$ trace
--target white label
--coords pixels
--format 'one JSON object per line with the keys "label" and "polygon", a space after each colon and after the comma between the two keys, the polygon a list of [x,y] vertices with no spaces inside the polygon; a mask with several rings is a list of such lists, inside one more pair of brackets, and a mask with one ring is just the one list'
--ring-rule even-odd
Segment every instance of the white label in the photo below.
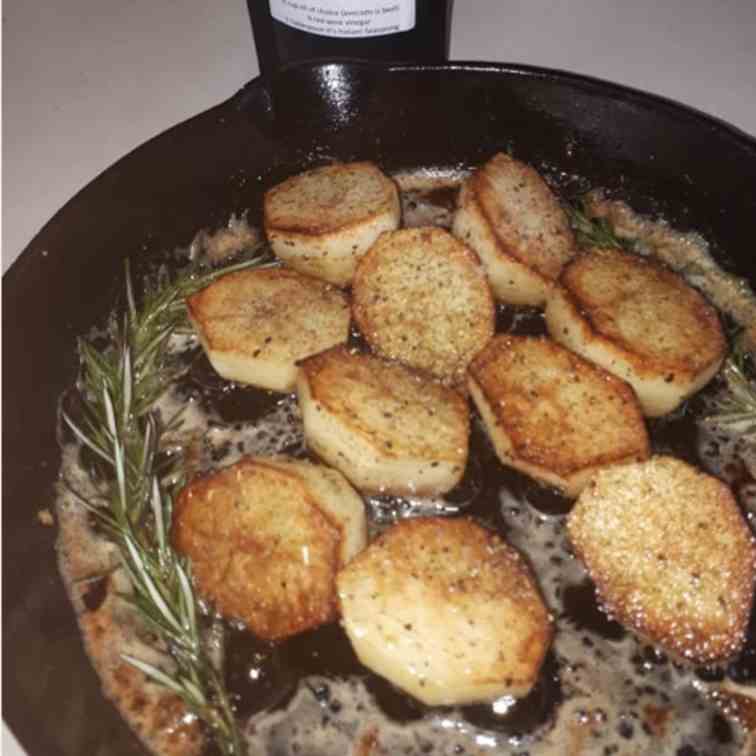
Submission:
{"label": "white label", "polygon": [[359,38],[386,35],[409,30],[415,27],[415,0],[400,0],[396,2],[375,0],[318,0],[311,2],[296,0],[270,0],[271,15],[278,21],[291,27],[322,36],[345,38]]}

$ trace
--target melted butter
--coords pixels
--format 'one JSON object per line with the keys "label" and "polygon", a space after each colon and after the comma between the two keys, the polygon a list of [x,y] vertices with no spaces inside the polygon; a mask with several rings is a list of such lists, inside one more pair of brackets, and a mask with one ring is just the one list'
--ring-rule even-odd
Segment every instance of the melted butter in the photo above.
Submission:
{"label": "melted butter", "polygon": [[[744,733],[734,721],[724,720],[694,670],[676,665],[611,622],[596,604],[591,584],[571,551],[565,535],[564,501],[542,506],[543,497],[525,477],[499,466],[481,429],[474,423],[469,467],[463,483],[447,496],[430,499],[372,498],[367,503],[373,534],[400,517],[468,513],[500,532],[528,558],[554,619],[557,634],[535,690],[522,701],[505,700],[474,707],[427,708],[399,692],[360,665],[339,625],[328,626],[278,645],[264,644],[238,629],[227,629],[226,672],[230,687],[236,695],[250,754],[469,754],[505,753],[550,756],[569,754],[739,754],[746,746]],[[244,455],[307,454],[295,397],[275,396],[219,381],[197,360],[188,374],[159,401],[158,410],[165,419],[181,411],[182,424],[168,443],[187,450],[192,474],[231,463]],[[749,471],[752,491],[754,460],[739,447],[737,435],[724,439],[721,428],[701,433],[696,447],[693,420],[681,435],[688,440],[676,450],[703,461],[708,468],[733,482],[737,465]],[[500,329],[540,332],[540,315],[503,308],[498,317]],[[69,443],[64,454],[63,476],[89,487],[75,445]],[[414,193],[404,212],[417,210],[421,217],[446,218],[449,206],[425,207],[422,191]],[[112,546],[90,531],[93,564],[112,564]],[[656,449],[682,443],[664,435],[670,429],[659,423],[654,440]],[[193,340],[175,342],[176,351],[195,349]],[[76,509],[76,500],[64,495],[58,507]]]}

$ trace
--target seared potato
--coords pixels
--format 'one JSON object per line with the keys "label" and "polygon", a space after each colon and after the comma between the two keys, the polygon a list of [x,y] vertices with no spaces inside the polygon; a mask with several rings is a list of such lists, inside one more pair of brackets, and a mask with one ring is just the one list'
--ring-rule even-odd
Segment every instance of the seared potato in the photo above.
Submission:
{"label": "seared potato", "polygon": [[549,288],[561,271],[564,264],[574,256],[576,249],[574,238],[567,216],[553,193],[535,169],[500,152],[466,180],[460,192],[452,232],[477,252],[486,270],[493,293],[498,300],[515,305],[541,305],[545,302]]}
{"label": "seared potato", "polygon": [[176,549],[189,557],[198,590],[226,618],[241,621],[261,639],[278,640],[336,619],[337,613],[335,581],[337,571],[366,545],[366,521],[363,502],[340,473],[327,467],[281,457],[265,458],[246,457],[235,464],[188,484],[178,496],[173,517],[173,538]]}
{"label": "seared potato", "polygon": [[379,354],[425,371],[450,384],[462,383],[468,363],[494,333],[494,302],[483,270],[475,253],[445,230],[429,227],[397,230],[382,235],[361,261],[353,282],[353,316],[364,338]]}
{"label": "seared potato", "polygon": [[471,363],[468,373],[468,387],[501,462],[562,490],[567,496],[577,496],[595,470],[607,465],[648,458],[649,442],[642,414],[633,391],[626,383],[548,339],[500,334]]}
{"label": "seared potato", "polygon": [[456,391],[400,364],[369,355],[356,353],[343,347],[336,347],[301,361],[297,390],[307,445],[322,459],[339,470],[362,492],[402,495],[433,495],[445,493],[458,483],[464,471],[468,452],[469,414],[467,402]]}
{"label": "seared potato", "polygon": [[274,253],[289,266],[301,272],[341,286],[349,285],[358,261],[382,232],[397,229],[401,215],[398,191],[393,181],[382,173],[376,165],[368,162],[347,164],[337,163],[293,176],[268,191],[264,199],[264,229]]}
{"label": "seared potato", "polygon": [[632,385],[647,416],[655,417],[671,412],[684,400],[704,386],[718,371],[726,352],[726,343],[716,310],[679,275],[646,258],[614,249],[601,248],[582,254],[565,267],[558,286],[553,289],[546,307],[546,323],[550,335],[565,346],[617,375]]}
{"label": "seared potato", "polygon": [[296,361],[348,339],[350,315],[349,301],[343,292],[319,280],[282,268],[267,268],[254,270],[244,270],[224,276],[187,299],[189,315],[212,366],[223,378],[281,392],[293,392],[296,380]]}
{"label": "seared potato", "polygon": [[744,642],[751,609],[756,563],[756,550],[753,537],[729,488],[717,479],[671,457],[659,456],[645,462],[607,468],[599,472],[580,496],[567,521],[569,537],[595,583],[599,599],[611,615],[646,640],[678,658],[701,664],[723,661],[738,653]]}
{"label": "seared potato", "polygon": [[344,627],[359,659],[369,668],[427,705],[451,705],[493,700],[504,695],[524,696],[533,686],[552,637],[551,619],[534,580],[522,556],[500,538],[467,519],[419,518],[401,521],[376,539],[338,574],[337,583]]}

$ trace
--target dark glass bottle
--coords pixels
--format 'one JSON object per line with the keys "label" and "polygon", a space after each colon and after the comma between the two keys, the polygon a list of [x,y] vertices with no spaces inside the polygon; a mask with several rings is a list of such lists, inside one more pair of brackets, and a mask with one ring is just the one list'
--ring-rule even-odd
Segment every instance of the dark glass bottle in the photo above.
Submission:
{"label": "dark glass bottle", "polygon": [[439,63],[448,60],[450,19],[452,0],[313,0],[247,0],[261,74],[266,77],[287,63],[322,58],[351,58],[402,62]]}

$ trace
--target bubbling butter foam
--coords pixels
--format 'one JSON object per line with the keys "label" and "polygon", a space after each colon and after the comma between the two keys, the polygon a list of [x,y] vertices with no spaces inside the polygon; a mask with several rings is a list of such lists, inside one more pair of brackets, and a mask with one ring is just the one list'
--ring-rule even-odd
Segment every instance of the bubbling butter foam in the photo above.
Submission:
{"label": "bubbling butter foam", "polygon": [[[240,711],[251,711],[241,724],[250,755],[433,754],[453,756],[495,753],[546,756],[573,754],[745,754],[747,734],[735,719],[725,718],[710,693],[710,681],[724,677],[726,670],[698,671],[677,665],[624,630],[596,604],[594,589],[567,542],[565,522],[569,501],[544,508],[538,487],[498,465],[482,428],[474,420],[471,441],[471,467],[460,489],[432,499],[373,498],[366,501],[373,535],[401,517],[468,513],[497,530],[529,559],[554,619],[557,633],[534,692],[521,701],[505,698],[484,706],[425,708],[360,666],[339,627],[330,627],[277,646],[261,643],[235,628],[228,634],[241,639],[239,653],[228,651],[226,662],[237,666],[227,671]],[[193,358],[191,370],[159,400],[156,410],[166,419],[181,411],[183,423],[166,441],[167,447],[185,451],[190,475],[233,463],[244,455],[307,454],[298,407],[294,396],[280,396],[219,381],[200,358]],[[697,435],[695,418],[688,418],[686,450],[708,469],[742,487],[741,501],[756,517],[755,450],[744,450],[735,436],[705,425]],[[423,175],[413,184],[409,176],[402,179],[405,224],[449,225],[459,176]],[[89,522],[77,499],[62,489],[58,507],[64,537],[75,520],[78,542],[87,550],[93,571],[113,568],[113,547]],[[79,446],[71,439],[64,447],[62,477],[91,492]],[[499,323],[533,332],[543,329],[539,313],[499,312]],[[181,354],[198,351],[195,340],[176,340],[173,348]],[[653,444],[664,448],[668,429],[661,421]],[[63,559],[61,569],[68,579],[80,573]],[[160,740],[147,737],[148,746],[159,751]],[[146,646],[137,644],[133,653],[148,652]],[[736,469],[750,474],[736,481]]]}

